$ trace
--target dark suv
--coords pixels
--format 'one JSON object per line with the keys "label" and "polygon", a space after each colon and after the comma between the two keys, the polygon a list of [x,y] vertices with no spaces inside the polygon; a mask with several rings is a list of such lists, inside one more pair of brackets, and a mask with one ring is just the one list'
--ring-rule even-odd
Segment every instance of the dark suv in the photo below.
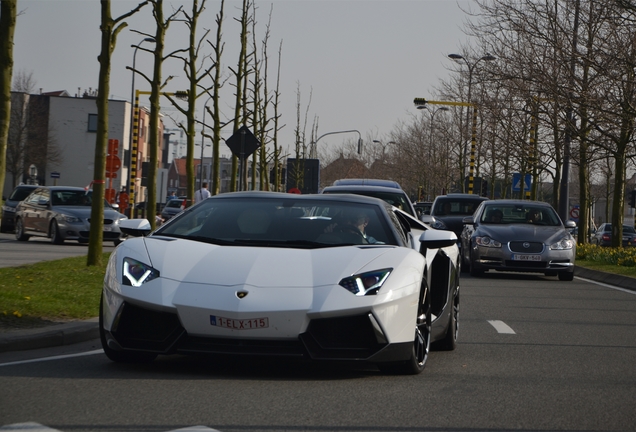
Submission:
{"label": "dark suv", "polygon": [[2,218],[0,224],[0,232],[4,233],[14,231],[14,226],[15,210],[18,203],[23,200],[34,190],[39,186],[34,185],[18,185],[12,192],[8,199],[4,203],[2,207]]}
{"label": "dark suv", "polygon": [[473,194],[462,194],[458,193],[454,194],[443,195],[436,197],[433,203],[428,221],[431,227],[436,229],[453,231],[460,240],[463,227],[463,218],[472,215],[482,201],[488,200],[488,198]]}

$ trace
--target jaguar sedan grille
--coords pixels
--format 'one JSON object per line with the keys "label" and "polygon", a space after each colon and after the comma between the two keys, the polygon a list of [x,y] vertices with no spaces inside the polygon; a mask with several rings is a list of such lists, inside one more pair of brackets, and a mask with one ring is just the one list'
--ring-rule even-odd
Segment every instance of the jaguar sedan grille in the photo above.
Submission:
{"label": "jaguar sedan grille", "polygon": [[509,243],[509,247],[512,252],[519,253],[542,253],[544,250],[544,244],[540,242],[515,241],[514,241]]}

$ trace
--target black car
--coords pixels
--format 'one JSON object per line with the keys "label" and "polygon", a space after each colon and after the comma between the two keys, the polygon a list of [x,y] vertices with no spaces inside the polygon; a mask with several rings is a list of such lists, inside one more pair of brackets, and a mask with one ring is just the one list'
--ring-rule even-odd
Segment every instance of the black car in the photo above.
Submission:
{"label": "black car", "polygon": [[34,190],[39,186],[34,185],[18,185],[12,192],[8,199],[4,203],[2,207],[2,217],[0,225],[0,232],[4,233],[14,231],[15,222],[15,210],[19,202],[23,200]]}
{"label": "black car", "polygon": [[413,217],[419,219],[414,207],[406,193],[400,188],[393,186],[371,186],[372,179],[363,184],[355,184],[337,185],[325,187],[322,191],[323,194],[352,194],[369,196],[381,199],[390,204],[404,211]]}
{"label": "black car", "polygon": [[488,200],[488,198],[473,194],[456,194],[439,195],[434,200],[429,217],[425,217],[424,222],[428,222],[432,228],[436,229],[453,231],[460,240],[464,224],[462,220],[467,216],[472,216],[475,211],[481,202]]}
{"label": "black car", "polygon": [[[593,234],[591,238],[591,243],[601,246],[611,246],[612,242],[612,223],[603,223]],[[623,225],[622,238],[622,247],[632,247],[636,245],[636,231],[633,226]]]}

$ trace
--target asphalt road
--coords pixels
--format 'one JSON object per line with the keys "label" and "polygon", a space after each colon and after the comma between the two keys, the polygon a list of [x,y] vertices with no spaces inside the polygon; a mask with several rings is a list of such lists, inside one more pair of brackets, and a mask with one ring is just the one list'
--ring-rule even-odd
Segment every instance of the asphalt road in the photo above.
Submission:
{"label": "asphalt road", "polygon": [[249,358],[216,359],[175,356],[160,358],[149,365],[114,364],[105,357],[97,340],[67,347],[0,354],[0,425],[33,422],[62,431],[166,431],[201,425],[221,431],[464,431],[540,430],[619,431],[636,430],[636,366],[636,293],[582,280],[563,282],[542,276],[489,273],[485,278],[462,277],[459,344],[454,352],[433,352],[423,373],[416,376],[383,376],[374,367],[335,366]]}
{"label": "asphalt road", "polygon": [[[17,241],[13,233],[0,233],[0,267],[11,267],[39,262],[64,258],[69,257],[86,255],[88,251],[88,244],[79,244],[77,241],[69,241],[62,245],[55,245],[51,243],[49,239],[33,237],[26,242]],[[104,252],[111,251],[115,248],[112,242],[103,242],[103,248]]]}

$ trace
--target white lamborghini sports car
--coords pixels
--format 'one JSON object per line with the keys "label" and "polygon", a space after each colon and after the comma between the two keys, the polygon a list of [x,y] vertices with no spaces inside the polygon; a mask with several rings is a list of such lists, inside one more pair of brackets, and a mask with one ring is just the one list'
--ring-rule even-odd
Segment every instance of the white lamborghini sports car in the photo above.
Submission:
{"label": "white lamborghini sports car", "polygon": [[416,219],[379,199],[355,195],[301,195],[266,192],[240,192],[217,195],[189,208],[152,233],[148,221],[139,218],[122,222],[121,230],[132,236],[116,248],[108,262],[100,310],[100,333],[104,351],[113,362],[148,362],[160,354],[257,355],[289,356],[314,360],[363,361],[377,365],[382,372],[416,374],[423,370],[431,346],[449,350],[455,348],[458,326],[459,300],[459,255],[454,232],[429,229]]}

